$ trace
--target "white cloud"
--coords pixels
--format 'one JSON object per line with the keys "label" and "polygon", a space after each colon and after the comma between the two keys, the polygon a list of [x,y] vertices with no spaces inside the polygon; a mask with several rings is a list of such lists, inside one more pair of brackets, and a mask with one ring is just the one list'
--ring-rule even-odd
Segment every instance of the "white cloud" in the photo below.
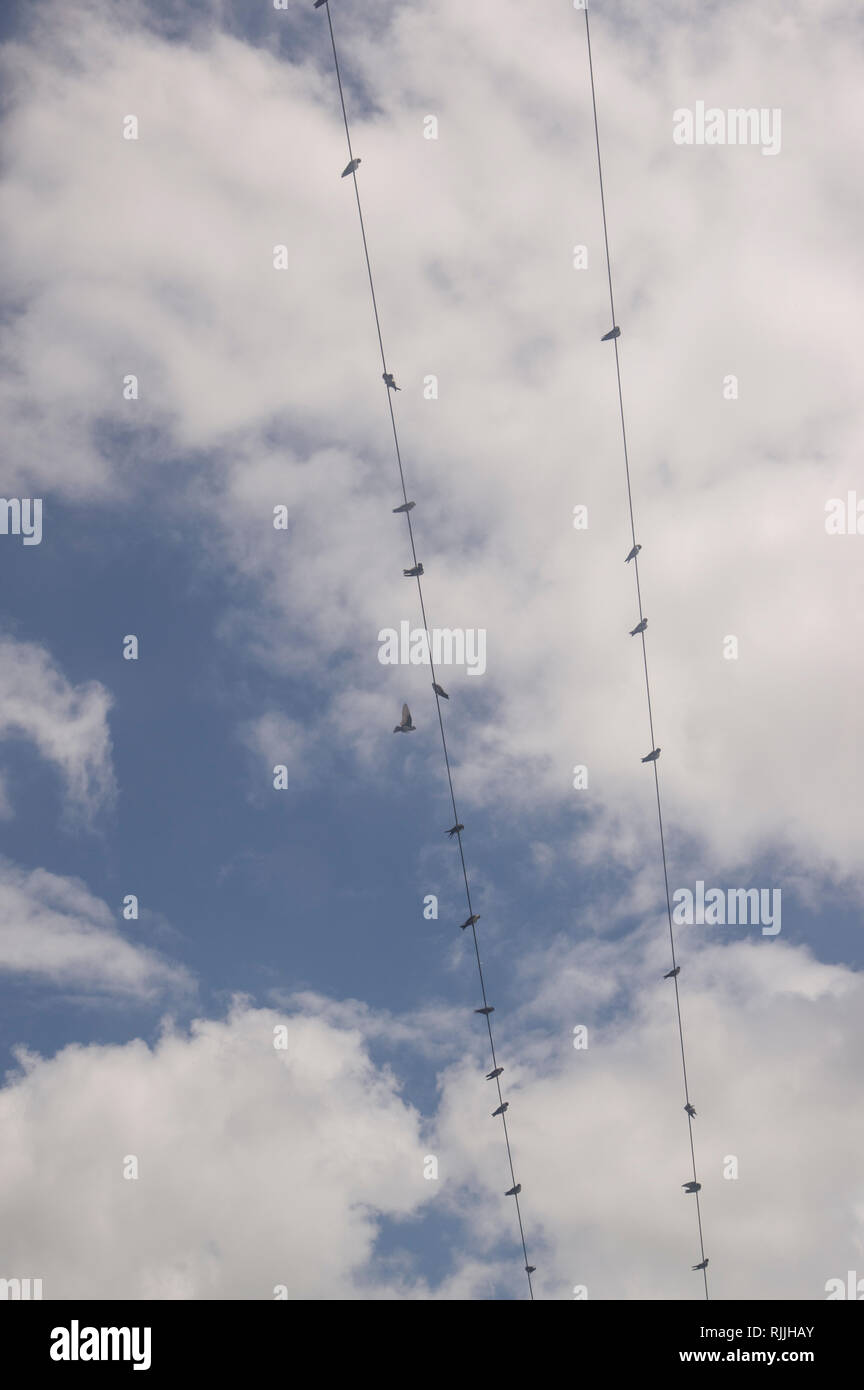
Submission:
{"label": "white cloud", "polygon": [[0,860],[0,971],[71,992],[93,997],[109,995],[151,1001],[167,993],[188,993],[192,984],[188,971],[149,949],[126,940],[117,929],[115,917],[104,902],[93,896],[81,881],[39,869],[28,873]]}
{"label": "white cloud", "polygon": [[[33,643],[18,641],[8,636],[0,638],[0,738],[21,734],[35,744],[41,756],[56,765],[64,779],[68,813],[90,821],[97,811],[112,803],[115,789],[111,758],[111,741],[107,718],[113,700],[107,690],[96,681],[76,686],[66,679],[43,648]],[[2,806],[8,806],[5,792]]]}

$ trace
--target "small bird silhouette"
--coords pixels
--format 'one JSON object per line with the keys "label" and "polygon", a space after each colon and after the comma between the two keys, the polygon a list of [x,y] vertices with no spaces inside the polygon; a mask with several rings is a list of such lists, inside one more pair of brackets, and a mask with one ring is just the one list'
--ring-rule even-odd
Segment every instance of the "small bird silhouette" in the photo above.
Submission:
{"label": "small bird silhouette", "polygon": [[491,1080],[496,1078],[502,1074],[504,1069],[503,1067],[497,1067],[485,1076],[487,1080]]}
{"label": "small bird silhouette", "polygon": [[695,1109],[691,1103],[687,1103],[684,1108],[686,1113],[691,1117],[696,1117],[697,1113]]}
{"label": "small bird silhouette", "polygon": [[706,1269],[709,1262],[708,1256],[702,1262],[690,1268],[695,1271]]}
{"label": "small bird silhouette", "polygon": [[655,762],[658,760],[661,750],[659,747],[641,759],[642,763]]}
{"label": "small bird silhouette", "polygon": [[341,177],[343,178],[354,173],[361,163],[361,159],[358,157],[351,160],[342,173]]}
{"label": "small bird silhouette", "polygon": [[327,0],[315,0],[314,7],[317,8],[321,7],[323,4],[327,3]]}
{"label": "small bird silhouette", "polygon": [[517,1183],[514,1187],[512,1187],[506,1191],[504,1195],[512,1195],[517,1196],[521,1191],[521,1183]]}
{"label": "small bird silhouette", "polygon": [[396,384],[393,374],[385,371],[382,376],[388,388],[397,391],[402,390]]}
{"label": "small bird silhouette", "polygon": [[409,569],[402,570],[405,577],[418,577],[424,574],[424,568],[421,562],[417,564],[417,565]]}
{"label": "small bird silhouette", "polygon": [[676,966],[664,975],[663,979],[668,979],[675,978],[680,972],[681,966]]}
{"label": "small bird silhouette", "polygon": [[408,705],[403,702],[401,723],[394,727],[393,733],[401,733],[415,731],[417,727],[413,724],[410,711]]}
{"label": "small bird silhouette", "polygon": [[631,637],[637,635],[645,631],[647,627],[647,618],[643,618],[630,633]]}
{"label": "small bird silhouette", "polygon": [[408,501],[393,509],[393,514],[406,513],[415,507],[415,501]]}
{"label": "small bird silhouette", "polygon": [[449,838],[452,838],[465,829],[463,824],[457,823],[446,832]]}
{"label": "small bird silhouette", "polygon": [[499,1115],[503,1115],[509,1107],[509,1102],[503,1102],[492,1114],[493,1118]]}
{"label": "small bird silhouette", "polygon": [[621,332],[620,327],[615,326],[615,327],[602,337],[601,341],[607,341],[619,338]]}
{"label": "small bird silhouette", "polygon": [[463,930],[470,926],[474,926],[480,919],[480,914],[473,914],[466,919],[460,926]]}
{"label": "small bird silhouette", "polygon": [[625,562],[628,562],[636,557],[642,548],[641,544],[635,544],[625,558]]}
{"label": "small bird silhouette", "polygon": [[473,1010],[475,1013],[482,1014],[487,1016],[495,1011],[494,1006],[487,1006]]}
{"label": "small bird silhouette", "polygon": [[525,1267],[525,1272],[530,1275],[536,1271],[536,1267],[527,1265]]}
{"label": "small bird silhouette", "polygon": [[696,1181],[689,1181],[682,1185],[682,1187],[687,1194],[694,1194],[701,1190],[701,1184]]}
{"label": "small bird silhouette", "polygon": [[441,698],[449,700],[449,696],[445,690],[437,683],[433,682],[432,687],[435,694]]}

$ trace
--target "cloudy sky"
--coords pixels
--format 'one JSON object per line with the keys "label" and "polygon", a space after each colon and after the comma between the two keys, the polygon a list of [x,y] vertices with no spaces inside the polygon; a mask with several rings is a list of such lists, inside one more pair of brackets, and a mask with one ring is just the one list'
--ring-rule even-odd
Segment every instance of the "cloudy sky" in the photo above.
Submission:
{"label": "cloudy sky", "polygon": [[[419,622],[383,384],[324,11],[307,0],[28,0],[2,13],[0,209],[3,496],[42,500],[42,540],[0,534],[0,1048],[0,1205],[6,1277],[42,1277],[45,1297],[236,1298],[511,1299],[527,1293],[499,1121],[494,1121],[472,958],[428,667],[380,663],[379,632]],[[855,0],[765,0],[761,5],[597,0],[592,33],[624,385],[672,888],[780,890],[782,927],[681,925],[681,985],[712,1297],[814,1299],[864,1261],[860,1061],[864,1031],[860,609],[864,536],[825,527],[832,499],[862,498],[861,10]],[[431,624],[486,633],[486,671],[442,667],[446,724],[506,1096],[537,1298],[698,1299],[698,1254],[673,1000],[649,748],[627,515],[610,327],[583,14],[568,0],[331,0],[373,266]],[[673,113],[699,104],[782,112],[781,146],[676,144]],[[406,699],[418,732],[391,736]]]}

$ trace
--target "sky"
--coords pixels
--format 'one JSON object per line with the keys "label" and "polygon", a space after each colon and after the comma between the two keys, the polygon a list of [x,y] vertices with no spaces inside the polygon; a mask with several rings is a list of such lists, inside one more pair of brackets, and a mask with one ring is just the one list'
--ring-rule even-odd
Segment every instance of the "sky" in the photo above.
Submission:
{"label": "sky", "polygon": [[[428,666],[382,664],[380,633],[419,620],[387,408],[325,14],[306,2],[41,0],[5,9],[0,30],[0,406],[4,498],[42,500],[41,539],[0,533],[0,1133],[1,1278],[42,1278],[44,1298],[523,1299],[528,1294],[489,1068],[459,866]],[[834,499],[861,498],[861,213],[860,7],[850,0],[596,3],[591,28],[640,567],[671,887],[780,892],[780,930],[688,922],[675,929],[711,1298],[811,1300],[864,1264],[860,1059],[864,1030],[860,611],[864,533],[826,525]],[[431,625],[485,633],[485,670],[445,664],[446,727],[499,1058],[536,1298],[685,1300],[702,1296],[689,1160],[652,775],[633,577],[610,326],[584,18],[568,0],[527,7],[516,0],[331,0],[381,321]],[[779,146],[675,143],[676,111],[779,110]],[[417,732],[392,737],[406,700]]]}

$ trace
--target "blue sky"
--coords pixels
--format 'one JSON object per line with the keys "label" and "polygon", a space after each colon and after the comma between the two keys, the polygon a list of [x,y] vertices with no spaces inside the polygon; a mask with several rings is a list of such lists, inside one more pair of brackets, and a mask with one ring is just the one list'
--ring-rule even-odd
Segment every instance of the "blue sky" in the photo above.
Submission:
{"label": "blue sky", "polygon": [[[4,15],[3,344],[4,495],[44,498],[42,543],[3,535],[0,930],[1,1118],[21,1139],[0,1167],[12,1274],[45,1278],[47,1296],[226,1297],[413,1298],[525,1297],[503,1146],[492,1109],[465,906],[427,669],[380,664],[377,633],[416,613],[375,337],[325,24],[310,7],[47,3]],[[860,536],[827,536],[825,503],[859,485],[861,423],[852,352],[859,227],[844,178],[860,144],[849,43],[861,20],[844,0],[724,7],[693,18],[673,4],[597,6],[592,24],[628,416],[672,886],[781,888],[783,929],[681,927],[682,989],[714,1297],[814,1298],[864,1256],[856,1057],[860,1052]],[[654,806],[635,620],[613,363],[597,341],[608,324],[582,16],[563,3],[528,19],[519,5],[334,3],[382,320],[432,624],[487,631],[487,673],[440,672],[483,960],[507,1076],[512,1138],[539,1298],[696,1298],[694,1212],[679,1196],[687,1167]],[[783,150],[675,147],[671,112],[699,101],[783,109]],[[409,740],[390,733],[405,699],[419,729]],[[824,74],[808,64],[815,32],[825,51]],[[139,895],[140,920],[122,920],[125,894]],[[140,400],[121,399],[127,372],[139,375]],[[141,121],[138,142],[119,135],[130,111]],[[589,766],[589,790],[573,790],[573,765]],[[91,1241],[85,1221],[95,1207],[108,1215]],[[275,1054],[272,1028],[286,1024],[291,1045]],[[574,504],[589,506],[588,530],[573,530]],[[439,896],[439,919],[423,919],[424,895]],[[589,1026],[587,1053],[571,1046],[576,1025]],[[439,140],[421,135],[428,113],[440,116]],[[573,270],[573,245],[588,246],[588,269]],[[272,528],[275,505],[289,507],[289,530]],[[139,660],[122,659],[128,633],[140,638]],[[731,371],[742,385],[734,403],[720,389]],[[271,266],[278,243],[290,248],[287,272]],[[285,763],[290,787],[273,790],[273,766]]]}

